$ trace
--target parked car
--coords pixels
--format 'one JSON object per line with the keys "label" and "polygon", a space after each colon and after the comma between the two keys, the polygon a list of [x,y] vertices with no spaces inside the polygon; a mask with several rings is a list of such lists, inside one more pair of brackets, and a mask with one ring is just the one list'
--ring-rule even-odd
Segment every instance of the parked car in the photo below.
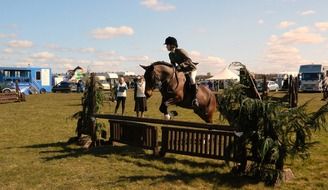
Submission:
{"label": "parked car", "polygon": [[279,89],[279,85],[274,81],[268,81],[267,86],[268,86],[268,90],[271,91],[278,91]]}
{"label": "parked car", "polygon": [[1,83],[0,86],[0,90],[3,94],[4,93],[16,92],[16,88],[14,83]]}
{"label": "parked car", "polygon": [[[279,89],[279,85],[274,81],[267,81],[267,87],[268,91],[278,91]],[[260,80],[256,81],[257,83],[257,89],[260,93],[261,92],[263,91],[262,87],[263,89],[263,81],[258,81]]]}
{"label": "parked car", "polygon": [[59,83],[52,88],[52,92],[56,93],[57,92],[76,92],[77,90],[77,84],[73,82],[63,81]]}

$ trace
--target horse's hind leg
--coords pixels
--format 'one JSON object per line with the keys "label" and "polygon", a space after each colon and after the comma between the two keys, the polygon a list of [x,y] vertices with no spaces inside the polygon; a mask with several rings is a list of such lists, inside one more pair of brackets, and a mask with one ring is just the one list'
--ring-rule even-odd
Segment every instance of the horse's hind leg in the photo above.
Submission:
{"label": "horse's hind leg", "polygon": [[210,101],[209,105],[206,111],[206,122],[209,123],[213,123],[213,118],[215,111],[216,113],[217,106],[216,97],[212,94],[209,101]]}

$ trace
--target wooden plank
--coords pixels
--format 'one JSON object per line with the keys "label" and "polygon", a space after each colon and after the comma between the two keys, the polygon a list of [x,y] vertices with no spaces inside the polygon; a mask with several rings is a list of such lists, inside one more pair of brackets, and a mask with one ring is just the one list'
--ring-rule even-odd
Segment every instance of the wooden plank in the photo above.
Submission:
{"label": "wooden plank", "polygon": [[200,141],[199,137],[199,133],[195,133],[196,137],[196,153],[199,153],[199,139]]}
{"label": "wooden plank", "polygon": [[225,156],[226,149],[227,145],[227,140],[228,136],[223,136],[224,141],[223,150],[223,155],[221,156]]}
{"label": "wooden plank", "polygon": [[[226,160],[230,160],[237,161],[237,159],[233,157],[226,158],[224,154],[227,147],[229,145],[235,140],[233,133],[229,132],[210,131],[194,129],[186,129],[170,127],[165,127],[165,130],[161,129],[165,132],[166,129],[169,133],[171,130],[174,140],[173,141],[176,146],[168,150],[167,152],[186,155],[217,159]],[[182,146],[186,143],[188,144],[183,149]],[[165,134],[164,132],[161,137],[165,138]],[[180,143],[180,149],[178,146]],[[188,146],[190,148],[185,148]],[[162,140],[165,142],[165,139]],[[217,153],[220,152],[220,154]]]}
{"label": "wooden plank", "polygon": [[200,141],[200,154],[203,154],[204,148],[204,142],[205,144],[204,140],[205,142],[204,137],[204,133],[200,133],[200,138],[201,136]]}
{"label": "wooden plank", "polygon": [[124,116],[108,114],[94,114],[93,116],[96,118],[100,118],[113,120],[122,121],[126,121],[144,123],[152,123],[166,125],[173,125],[177,126],[190,128],[207,129],[215,130],[230,131],[238,131],[238,129],[230,126],[228,125],[223,125],[204,123],[199,123],[182,121],[170,120],[166,120],[150,118],[140,118],[129,116]]}
{"label": "wooden plank", "polygon": [[191,132],[191,152],[195,152],[195,137],[194,132]]}
{"label": "wooden plank", "polygon": [[111,140],[114,141],[122,143],[147,149],[151,149],[154,150],[157,145],[157,142],[153,141],[153,139],[157,140],[156,134],[157,136],[156,127],[143,124],[133,124],[129,122],[116,122],[110,121],[112,123],[110,124],[111,130],[110,128],[111,135]]}
{"label": "wooden plank", "polygon": [[213,150],[213,146],[212,148],[213,144],[212,141],[213,143],[213,136],[215,135],[211,134],[210,133],[209,139],[210,137],[209,148],[209,155],[213,155],[212,150]]}
{"label": "wooden plank", "polygon": [[214,136],[214,155],[217,156],[218,156],[218,152],[217,147],[218,149],[217,144],[218,144],[217,139],[218,135],[216,133]]}
{"label": "wooden plank", "polygon": [[169,142],[169,138],[170,138],[168,133],[170,132],[165,128],[162,128],[162,147],[161,147],[164,154],[165,154],[168,149]]}
{"label": "wooden plank", "polygon": [[189,153],[191,151],[190,148],[190,143],[191,145],[190,138],[190,132],[187,132],[186,135],[186,149]]}

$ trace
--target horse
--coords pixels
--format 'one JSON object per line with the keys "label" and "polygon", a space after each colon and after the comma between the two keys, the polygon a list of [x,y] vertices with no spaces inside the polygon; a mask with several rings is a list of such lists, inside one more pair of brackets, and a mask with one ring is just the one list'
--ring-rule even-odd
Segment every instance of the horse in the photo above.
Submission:
{"label": "horse", "polygon": [[215,95],[211,91],[210,89],[203,85],[199,85],[196,96],[199,104],[198,108],[192,105],[192,98],[188,92],[190,85],[190,80],[185,73],[177,70],[172,64],[162,61],[157,61],[148,66],[140,65],[145,71],[144,76],[146,84],[145,87],[145,94],[147,98],[151,97],[153,92],[156,87],[160,86],[160,92],[162,96],[162,100],[159,109],[164,115],[164,118],[169,119],[168,109],[167,111],[168,105],[174,104],[180,107],[189,109],[193,109],[196,114],[203,120],[208,123],[213,123],[213,116],[217,108],[217,103]]}

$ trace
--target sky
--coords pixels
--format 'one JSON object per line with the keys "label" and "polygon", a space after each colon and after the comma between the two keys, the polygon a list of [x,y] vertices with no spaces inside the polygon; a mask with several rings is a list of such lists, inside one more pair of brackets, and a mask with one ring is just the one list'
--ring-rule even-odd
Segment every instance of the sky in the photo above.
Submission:
{"label": "sky", "polygon": [[156,61],[169,61],[168,52],[163,44],[167,36],[174,36],[178,41],[179,47],[185,49],[194,62],[199,62],[198,69],[198,74],[217,73],[232,62],[237,61],[243,63],[250,71],[258,73],[273,73],[297,71],[301,64],[328,64],[328,0],[189,0],[25,0],[0,0],[0,66],[35,66],[50,67],[56,73],[64,73],[68,70],[79,66],[92,72],[108,72],[129,71],[142,75],[143,71],[139,64],[148,65]]}

